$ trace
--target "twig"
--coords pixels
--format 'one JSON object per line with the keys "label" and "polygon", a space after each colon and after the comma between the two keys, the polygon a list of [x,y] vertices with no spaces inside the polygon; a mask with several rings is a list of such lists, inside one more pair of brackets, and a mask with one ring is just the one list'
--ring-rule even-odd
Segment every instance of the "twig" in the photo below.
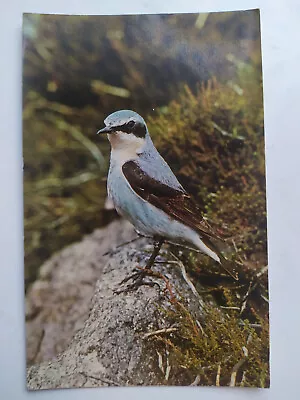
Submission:
{"label": "twig", "polygon": [[[232,370],[230,382],[229,386],[232,387],[234,387],[236,383],[236,377],[239,370],[244,364],[247,361],[248,357],[248,350],[244,345],[242,348],[242,351],[244,355],[244,357],[236,363]],[[246,344],[248,345],[252,339],[252,335],[250,334],[247,339]]]}
{"label": "twig", "polygon": [[200,300],[200,296],[195,287],[189,278],[188,278],[184,264],[181,261],[178,257],[171,252],[170,252],[177,262],[177,263],[180,268],[183,278],[197,299]]}
{"label": "twig", "polygon": [[158,363],[159,367],[163,374],[165,373],[162,359],[162,355],[157,351],[156,350],[158,357]]}
{"label": "twig", "polygon": [[[174,253],[170,252],[171,254],[175,259],[180,268],[182,275],[183,278],[191,290],[194,295],[198,300],[200,306],[203,312],[205,309],[205,307],[200,295],[191,281],[188,277],[186,271],[184,264],[181,261]],[[207,336],[201,324],[197,319],[196,322],[197,325],[200,329],[203,336]]]}
{"label": "twig", "polygon": [[[250,333],[249,336],[248,336],[246,344],[248,345],[252,340],[252,336]],[[248,353],[247,352],[247,354],[248,354]]]}
{"label": "twig", "polygon": [[242,376],[241,382],[240,385],[242,388],[245,384],[246,380],[246,371],[243,371]]}
{"label": "twig", "polygon": [[84,372],[78,372],[86,378],[88,378],[100,381],[109,385],[116,386],[120,386],[119,384],[111,380],[104,378],[102,378],[87,374]]}
{"label": "twig", "polygon": [[199,328],[200,328],[202,335],[207,337],[207,335],[204,330],[200,322],[198,321],[200,320],[196,320],[196,323]]}
{"label": "twig", "polygon": [[[251,323],[247,324],[247,326],[248,326],[252,328],[262,328],[262,325],[260,324],[254,323]],[[239,324],[241,326],[246,326],[246,325],[244,322],[245,321],[240,321]]]}
{"label": "twig", "polygon": [[246,285],[244,284],[240,284],[242,285],[234,286],[225,286],[227,287],[220,285],[221,286],[211,287],[207,289],[201,290],[200,289],[198,293],[201,294],[212,293],[210,292],[218,291],[222,290],[222,291],[226,289],[233,290],[237,290],[242,288]]}
{"label": "twig", "polygon": [[262,294],[260,295],[263,300],[268,303],[269,303],[269,299],[263,295]]}
{"label": "twig", "polygon": [[234,387],[236,383],[236,378],[238,370],[241,368],[246,361],[247,358],[245,357],[243,357],[233,368],[231,375],[230,383],[229,385],[230,387]]}
{"label": "twig", "polygon": [[235,242],[233,238],[232,237],[232,242],[236,253],[238,253],[238,250]]}
{"label": "twig", "polygon": [[239,252],[234,239],[232,238],[231,240],[233,244],[235,251],[239,258],[239,263],[237,264],[242,265],[243,265],[242,259],[239,254]]}
{"label": "twig", "polygon": [[142,338],[145,339],[149,337],[161,334],[174,332],[179,330],[177,329],[179,328],[172,327],[174,328],[165,328],[158,330],[146,333]]}
{"label": "twig", "polygon": [[244,137],[239,135],[235,135],[234,133],[230,133],[221,128],[221,127],[214,122],[212,122],[213,127],[224,136],[227,136],[238,139],[242,141],[246,140],[245,139]]}
{"label": "twig", "polygon": [[169,363],[169,352],[166,348],[166,359],[167,363],[166,368],[165,380],[168,381],[171,369],[171,365]]}
{"label": "twig", "polygon": [[154,264],[165,264],[163,265],[168,264],[174,264],[178,265],[178,262],[173,260],[155,260]]}
{"label": "twig", "polygon": [[190,385],[191,386],[198,386],[200,382],[201,378],[200,374],[199,376],[198,374],[195,379]]}
{"label": "twig", "polygon": [[267,265],[263,267],[256,275],[257,279],[258,278],[260,277],[268,271],[268,265]]}
{"label": "twig", "polygon": [[[139,266],[136,267],[137,270],[146,271],[146,273],[149,277],[150,276],[161,279],[165,282],[165,286],[164,292],[167,290],[169,292],[170,298],[170,302],[172,303],[176,302],[176,296],[173,292],[173,290],[169,280],[168,280],[166,276],[165,276],[161,273],[157,271],[153,271],[152,269],[148,269],[146,270],[143,268]],[[128,278],[126,278],[120,283],[125,283],[128,279]],[[132,278],[130,276],[129,279]],[[156,284],[159,286],[157,282]]]}
{"label": "twig", "polygon": [[221,368],[221,364],[219,364],[218,367],[216,379],[216,386],[220,386],[220,376]]}
{"label": "twig", "polygon": [[105,256],[109,254],[113,254],[116,250],[122,247],[132,243],[138,240],[142,239],[144,238],[139,236],[137,237],[132,239],[128,241],[122,243],[118,245],[113,249],[109,250],[102,254],[102,256]]}
{"label": "twig", "polygon": [[242,304],[240,310],[240,314],[242,314],[246,307],[247,301],[250,294],[256,287],[257,286],[257,282],[253,284],[253,280],[251,280],[247,291],[244,297],[243,298]]}

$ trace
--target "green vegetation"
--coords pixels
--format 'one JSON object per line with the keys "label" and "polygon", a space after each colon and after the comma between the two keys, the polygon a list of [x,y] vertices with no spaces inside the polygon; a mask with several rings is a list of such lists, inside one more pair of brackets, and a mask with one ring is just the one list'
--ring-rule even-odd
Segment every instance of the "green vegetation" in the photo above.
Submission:
{"label": "green vegetation", "polygon": [[[84,134],[88,132],[95,134],[95,128],[96,111],[88,107],[82,111],[60,104],[48,101],[35,92],[29,92],[24,99],[23,126],[24,132],[24,217],[25,239],[25,277],[27,285],[35,280],[38,268],[44,260],[48,258],[57,250],[77,240],[97,227],[102,226],[110,220],[110,215],[102,213],[106,194],[106,183],[104,179],[108,162],[109,146],[108,142],[103,142],[102,147],[105,160],[100,149]],[[88,121],[84,130],[76,122],[81,119]]]}
{"label": "green vegetation", "polygon": [[260,82],[253,84],[254,90],[245,86],[232,88],[227,84],[220,84],[214,79],[201,87],[195,96],[186,85],[178,99],[162,110],[157,117],[150,120],[150,127],[160,151],[170,164],[184,187],[195,196],[200,207],[204,210],[210,224],[216,227],[222,236],[226,237],[228,242],[235,247],[235,253],[242,262],[253,263],[252,267],[267,265],[266,242],[266,214],[265,181],[264,139],[263,120],[262,93]]}
{"label": "green vegetation", "polygon": [[269,387],[268,351],[269,345],[266,216],[263,119],[262,104],[262,93],[259,83],[254,88],[243,86],[234,88],[213,79],[198,89],[196,96],[185,86],[178,99],[160,111],[158,116],[151,119],[150,126],[161,152],[172,166],[182,184],[192,193],[205,211],[204,215],[209,223],[214,226],[225,239],[224,250],[226,257],[238,263],[240,279],[237,283],[224,275],[215,262],[206,257],[187,251],[179,252],[177,246],[171,249],[182,260],[202,296],[211,296],[223,310],[208,306],[202,328],[184,306],[184,302],[175,302],[166,313],[174,325],[179,327],[178,331],[172,333],[167,339],[165,335],[153,337],[157,351],[169,352],[170,363],[175,367],[168,383],[180,383],[190,384],[197,375],[204,386],[213,384]]}
{"label": "green vegetation", "polygon": [[164,364],[169,364],[172,369],[168,380],[164,376],[166,371],[162,371],[164,379],[161,384],[184,385],[189,385],[196,380],[197,384],[202,385],[261,387],[269,387],[269,354],[268,350],[269,336],[268,326],[262,319],[260,324],[250,324],[248,320],[243,321],[235,307],[221,310],[211,306],[206,307],[205,321],[200,324],[180,302],[176,302],[166,313],[168,319],[176,328],[169,334],[160,334],[154,335],[147,339],[146,348],[155,354],[154,358],[158,359],[156,354],[162,356]]}

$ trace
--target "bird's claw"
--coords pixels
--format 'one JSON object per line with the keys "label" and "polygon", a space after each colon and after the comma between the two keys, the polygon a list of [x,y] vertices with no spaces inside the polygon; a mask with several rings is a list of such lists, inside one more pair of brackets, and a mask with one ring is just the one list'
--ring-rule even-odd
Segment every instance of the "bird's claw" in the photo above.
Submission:
{"label": "bird's claw", "polygon": [[114,290],[114,294],[127,293],[137,290],[140,286],[148,286],[153,287],[157,285],[160,290],[160,286],[157,282],[144,280],[144,279],[147,275],[149,276],[153,276],[153,272],[150,269],[138,267],[133,270],[134,272],[133,274],[127,277],[120,282],[120,286],[126,283],[132,279],[133,283],[129,285],[125,286],[127,287],[123,289]]}

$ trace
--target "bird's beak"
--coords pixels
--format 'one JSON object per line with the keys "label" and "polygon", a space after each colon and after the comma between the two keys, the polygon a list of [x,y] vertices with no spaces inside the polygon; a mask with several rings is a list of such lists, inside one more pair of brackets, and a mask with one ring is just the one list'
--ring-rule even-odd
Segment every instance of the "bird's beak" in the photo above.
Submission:
{"label": "bird's beak", "polygon": [[103,128],[98,131],[97,134],[101,134],[110,133],[114,130],[110,127],[107,126]]}

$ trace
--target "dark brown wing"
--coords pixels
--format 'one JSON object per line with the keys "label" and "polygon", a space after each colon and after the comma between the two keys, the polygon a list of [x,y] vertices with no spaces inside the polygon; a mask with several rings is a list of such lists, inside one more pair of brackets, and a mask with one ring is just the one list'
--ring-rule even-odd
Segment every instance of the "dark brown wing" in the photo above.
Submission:
{"label": "dark brown wing", "polygon": [[151,177],[142,170],[136,162],[132,161],[129,161],[124,164],[122,168],[124,175],[132,188],[138,195],[151,204],[160,209],[177,220],[197,231],[201,237],[206,237],[218,239],[221,239],[209,226],[203,218],[201,212],[192,199],[187,193],[179,188],[175,189]]}
{"label": "dark brown wing", "polygon": [[175,219],[183,223],[196,231],[207,246],[217,253],[221,261],[221,265],[227,273],[238,281],[238,276],[235,264],[225,259],[225,258],[214,243],[209,239],[221,239],[211,228],[202,217],[201,212],[189,195],[182,188],[175,189],[166,184],[159,181],[153,178],[143,171],[135,161],[128,161],[122,166],[123,174],[132,188],[139,196]]}
{"label": "dark brown wing", "polygon": [[221,239],[210,227],[202,217],[201,212],[192,199],[184,190],[180,188],[176,189],[153,178],[143,171],[135,161],[128,161],[123,165],[122,170],[125,177],[132,188],[139,196],[151,204],[160,209],[170,216],[195,230],[199,235],[204,243],[210,248],[217,253],[220,258],[222,266],[227,273],[237,280],[238,278],[236,267],[233,263],[225,259],[217,247],[210,239]]}

